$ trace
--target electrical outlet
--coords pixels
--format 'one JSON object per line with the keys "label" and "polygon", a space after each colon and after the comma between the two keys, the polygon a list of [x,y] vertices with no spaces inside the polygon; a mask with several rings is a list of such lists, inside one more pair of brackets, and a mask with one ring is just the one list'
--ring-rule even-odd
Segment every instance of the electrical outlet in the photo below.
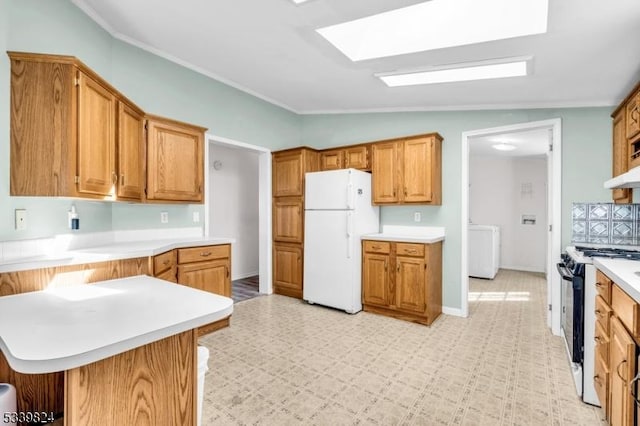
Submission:
{"label": "electrical outlet", "polygon": [[27,214],[26,209],[15,209],[15,229],[18,230],[26,230],[27,228]]}
{"label": "electrical outlet", "polygon": [[200,213],[196,211],[194,211],[193,214],[193,222],[196,223],[200,222]]}
{"label": "electrical outlet", "polygon": [[165,224],[169,222],[169,217],[168,212],[162,212],[161,211],[160,216],[161,223]]}
{"label": "electrical outlet", "polygon": [[414,212],[414,221],[416,222],[420,222],[421,220],[421,213],[419,212]]}

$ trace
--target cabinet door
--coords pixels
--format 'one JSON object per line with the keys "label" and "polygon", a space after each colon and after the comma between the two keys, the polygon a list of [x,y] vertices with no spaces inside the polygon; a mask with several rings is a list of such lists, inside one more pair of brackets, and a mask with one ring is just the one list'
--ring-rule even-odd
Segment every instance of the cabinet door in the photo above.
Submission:
{"label": "cabinet door", "polygon": [[273,204],[274,208],[273,217],[273,241],[303,243],[303,203],[301,199],[286,200],[276,199]]}
{"label": "cabinet door", "polygon": [[218,260],[180,265],[178,267],[178,283],[198,289],[225,296],[231,297],[231,290],[229,260]]}
{"label": "cabinet door", "polygon": [[345,168],[353,168],[363,170],[369,170],[369,146],[359,146],[357,147],[348,148],[344,150],[345,162]]}
{"label": "cabinet door", "polygon": [[398,201],[396,189],[398,181],[398,163],[397,159],[398,145],[394,142],[388,143],[381,143],[373,145],[372,182],[373,203],[394,203]]}
{"label": "cabinet door", "polygon": [[433,165],[433,138],[421,138],[419,139],[411,139],[404,142],[403,147],[403,185],[402,189],[404,202],[427,202],[431,200],[432,196],[431,168]]}
{"label": "cabinet door", "polygon": [[202,202],[203,198],[202,190],[203,176],[203,129],[178,124],[173,122],[154,119],[148,119],[147,151],[147,198],[151,200],[182,201]]}
{"label": "cabinet door", "polygon": [[626,111],[626,137],[630,139],[634,138],[640,131],[640,91],[628,101],[625,109]]}
{"label": "cabinet door", "polygon": [[302,295],[302,279],[303,275],[302,250],[302,246],[294,246],[275,244],[273,246],[273,268],[274,286],[297,291],[300,291],[300,298]]}
{"label": "cabinet door", "polygon": [[[625,117],[625,110],[621,109],[613,119],[612,130],[612,144],[613,156],[612,175],[615,177],[627,171],[629,167],[629,147],[626,136]],[[613,199],[615,203],[632,203],[632,193],[630,188],[619,188],[613,189],[612,193]]]}
{"label": "cabinet door", "polygon": [[625,426],[634,424],[634,401],[629,383],[635,375],[636,369],[636,360],[635,355],[636,347],[635,343],[618,318],[614,316],[611,320],[610,349],[610,364],[611,368],[610,375],[610,425],[615,426],[623,425]]}
{"label": "cabinet door", "polygon": [[411,312],[424,313],[426,309],[425,284],[425,262],[423,258],[399,256],[396,259],[396,305],[398,309],[406,310]]}
{"label": "cabinet door", "polygon": [[362,286],[363,290],[363,303],[375,305],[386,306],[390,305],[389,290],[389,276],[388,271],[390,259],[388,255],[382,255],[378,254],[366,253],[363,259],[363,282]]}
{"label": "cabinet door", "polygon": [[344,150],[331,150],[329,151],[324,151],[320,153],[320,166],[321,170],[333,170],[340,169],[344,168]]}
{"label": "cabinet door", "polygon": [[301,151],[293,151],[295,152],[277,153],[273,155],[273,183],[273,197],[288,196],[303,196],[303,160]]}
{"label": "cabinet door", "polygon": [[156,278],[175,283],[177,283],[176,269],[175,268],[171,268],[155,276]]}
{"label": "cabinet door", "polygon": [[103,86],[85,74],[78,72],[78,144],[77,157],[78,169],[77,190],[81,193],[104,195],[113,195],[116,176],[115,165],[115,124],[116,100],[113,94]]}
{"label": "cabinet door", "polygon": [[144,139],[144,120],[143,113],[120,101],[118,104],[118,177],[117,194],[118,198],[127,198],[141,200],[144,187],[144,172],[145,162]]}

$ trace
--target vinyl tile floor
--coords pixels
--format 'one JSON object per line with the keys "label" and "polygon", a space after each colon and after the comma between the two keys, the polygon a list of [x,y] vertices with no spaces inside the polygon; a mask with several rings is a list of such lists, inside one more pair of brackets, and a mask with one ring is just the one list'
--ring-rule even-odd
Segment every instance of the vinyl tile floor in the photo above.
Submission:
{"label": "vinyl tile floor", "polygon": [[211,356],[205,382],[202,425],[603,425],[601,409],[585,404],[577,397],[562,339],[552,335],[546,326],[546,283],[540,274],[501,270],[494,280],[470,280],[470,316],[466,318],[443,315],[429,327],[364,312],[353,315],[278,295],[254,298],[235,305],[230,327],[201,338],[200,343],[210,348]]}

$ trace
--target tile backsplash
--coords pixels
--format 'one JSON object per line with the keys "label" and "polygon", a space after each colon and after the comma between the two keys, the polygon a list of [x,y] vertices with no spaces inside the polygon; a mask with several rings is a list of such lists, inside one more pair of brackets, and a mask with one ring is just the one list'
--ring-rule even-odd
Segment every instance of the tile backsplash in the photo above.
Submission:
{"label": "tile backsplash", "polygon": [[640,241],[640,204],[587,203],[573,203],[572,210],[572,243],[586,243],[620,245],[638,245]]}

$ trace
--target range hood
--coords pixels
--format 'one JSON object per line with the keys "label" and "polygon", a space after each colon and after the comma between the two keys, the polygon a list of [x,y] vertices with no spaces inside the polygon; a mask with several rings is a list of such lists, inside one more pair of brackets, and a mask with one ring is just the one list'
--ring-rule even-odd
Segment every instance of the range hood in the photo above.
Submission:
{"label": "range hood", "polygon": [[624,173],[606,181],[605,180],[604,187],[608,189],[623,188],[640,188],[640,166],[637,166]]}

